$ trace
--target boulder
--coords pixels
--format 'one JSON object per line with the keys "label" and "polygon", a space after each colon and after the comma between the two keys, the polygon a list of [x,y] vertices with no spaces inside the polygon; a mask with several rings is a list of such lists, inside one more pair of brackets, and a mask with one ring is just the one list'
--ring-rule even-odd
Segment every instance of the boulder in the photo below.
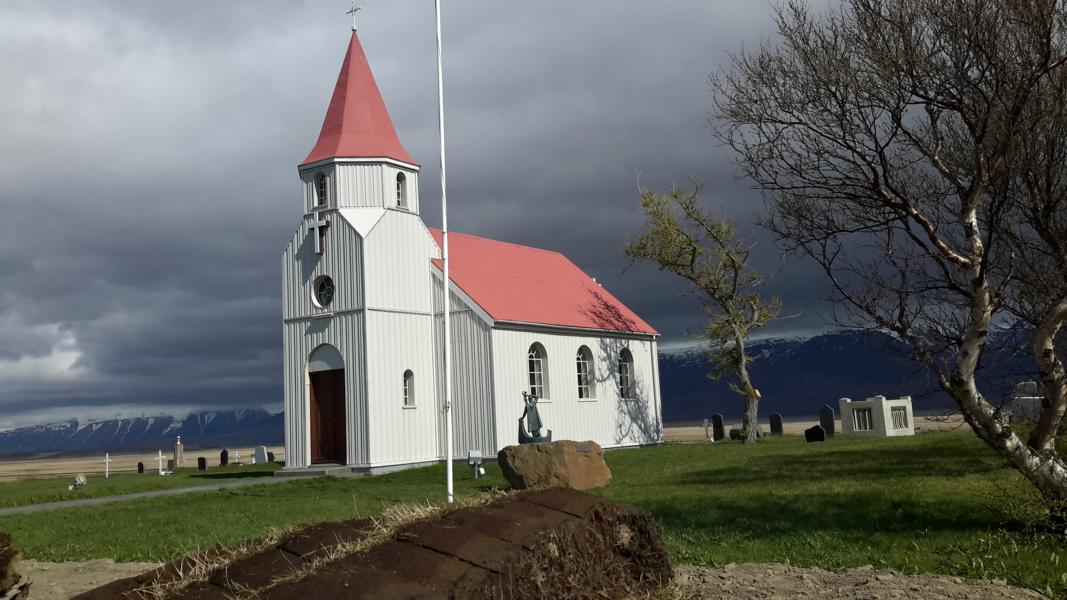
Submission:
{"label": "boulder", "polygon": [[537,488],[569,488],[581,490],[606,486],[613,476],[604,460],[602,447],[592,441],[579,442],[562,440],[548,443],[526,444],[509,446],[499,451],[498,462],[511,487],[517,490]]}
{"label": "boulder", "polygon": [[16,571],[16,567],[20,557],[20,553],[11,547],[11,539],[9,535],[0,532],[0,598],[21,598],[20,589],[29,585],[22,580]]}

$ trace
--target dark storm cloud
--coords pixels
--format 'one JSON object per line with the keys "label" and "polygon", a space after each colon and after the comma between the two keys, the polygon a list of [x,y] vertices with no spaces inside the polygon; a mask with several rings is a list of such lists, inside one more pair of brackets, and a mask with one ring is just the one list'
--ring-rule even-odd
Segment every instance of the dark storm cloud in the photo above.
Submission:
{"label": "dark storm cloud", "polygon": [[[315,140],[347,40],[346,1],[119,2],[43,3],[28,0],[4,3],[0,20],[0,203],[0,426],[70,416],[227,406],[280,406],[280,259],[282,247],[299,223],[300,201],[296,167]],[[747,223],[760,206],[759,195],[735,180],[731,157],[716,144],[706,124],[712,101],[706,78],[744,44],[754,46],[771,34],[770,6],[751,2],[618,3],[602,0],[577,3],[456,2],[445,5],[446,97],[451,225],[457,230],[563,251],[660,330],[669,344],[699,325],[699,310],[681,285],[644,264],[628,268],[620,247],[642,224],[636,209],[638,184],[657,190],[692,178],[702,183],[709,205]],[[429,225],[440,223],[433,12],[429,1],[368,2],[360,15],[362,40],[402,140],[422,169],[422,214]],[[774,275],[770,290],[784,295],[788,309],[803,316],[777,324],[779,331],[820,329],[817,276],[803,263],[784,262],[764,234],[745,225],[743,231],[758,241],[758,266]]]}

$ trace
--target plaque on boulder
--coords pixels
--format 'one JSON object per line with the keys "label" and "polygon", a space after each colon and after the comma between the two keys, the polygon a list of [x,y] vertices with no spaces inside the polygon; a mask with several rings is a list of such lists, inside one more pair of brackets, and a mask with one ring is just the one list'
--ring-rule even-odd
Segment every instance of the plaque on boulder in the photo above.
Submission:
{"label": "plaque on boulder", "polygon": [[197,471],[207,471],[207,459],[204,457],[198,457],[197,462]]}
{"label": "plaque on boulder", "polygon": [[143,462],[138,462],[137,465],[137,473],[142,474],[144,474],[145,470]]}
{"label": "plaque on boulder", "polygon": [[832,406],[826,405],[820,409],[820,425],[825,433],[825,437],[833,437],[835,434],[835,412]]}
{"label": "plaque on boulder", "polygon": [[224,467],[228,466],[229,462],[229,451],[225,449],[220,452],[220,466]]}
{"label": "plaque on boulder", "polygon": [[[546,435],[541,435],[541,429],[543,425],[537,407],[537,397],[524,391],[522,392],[525,408],[522,415],[519,419],[519,424],[518,439],[520,444],[543,443],[547,443],[552,441],[552,435],[549,429]],[[524,428],[523,421],[524,417],[526,420],[526,425]]]}
{"label": "plaque on boulder", "polygon": [[770,433],[774,436],[779,436],[783,435],[783,419],[781,413],[772,413],[769,418],[770,420]]}
{"label": "plaque on boulder", "polygon": [[714,441],[720,441],[726,438],[726,433],[723,418],[721,414],[715,414],[712,418],[713,435]]}
{"label": "plaque on boulder", "polygon": [[603,449],[594,442],[557,441],[549,443],[511,445],[498,452],[498,460],[501,470],[513,489],[546,488],[563,487],[577,489],[586,489],[606,486],[613,477],[603,458]]}
{"label": "plaque on boulder", "polygon": [[819,425],[812,426],[814,427],[806,429],[804,433],[806,442],[821,442],[825,441],[825,436],[823,428]]}

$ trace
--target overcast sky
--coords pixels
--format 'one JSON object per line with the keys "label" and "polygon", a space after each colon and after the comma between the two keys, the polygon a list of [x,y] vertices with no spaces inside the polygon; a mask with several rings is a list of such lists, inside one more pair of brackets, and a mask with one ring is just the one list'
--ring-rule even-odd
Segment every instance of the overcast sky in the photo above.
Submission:
{"label": "overcast sky", "polygon": [[[350,34],[346,0],[184,0],[180,2],[6,0],[0,8],[0,393],[0,428],[71,417],[95,417],[241,406],[281,407],[280,261],[282,249],[302,218],[297,167],[316,139]],[[706,205],[741,220],[741,232],[759,241],[755,259],[794,318],[775,324],[773,332],[786,335],[825,329],[818,273],[798,259],[786,259],[750,221],[762,207],[759,194],[737,178],[732,156],[715,142],[707,123],[713,103],[707,77],[729,63],[729,54],[772,38],[771,4],[755,0],[672,0],[663,2],[445,1],[446,124],[448,132],[450,223],[454,230],[562,251],[659,330],[667,347],[686,341],[685,330],[700,327],[700,310],[681,284],[647,266],[628,267],[622,244],[641,229],[637,185],[659,190],[691,178],[703,183]],[[429,0],[367,1],[359,14],[360,36],[402,141],[421,170],[422,216],[429,225],[440,225],[433,3]]]}

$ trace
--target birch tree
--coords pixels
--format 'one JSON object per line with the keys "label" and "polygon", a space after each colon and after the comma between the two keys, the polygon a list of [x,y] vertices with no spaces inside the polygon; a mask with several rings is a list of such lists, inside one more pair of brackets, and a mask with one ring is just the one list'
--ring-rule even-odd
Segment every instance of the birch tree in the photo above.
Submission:
{"label": "birch tree", "polygon": [[[763,223],[790,249],[811,257],[822,267],[843,320],[851,325],[887,331],[905,342],[955,404],[976,435],[1005,458],[1050,501],[1067,502],[1067,467],[1051,442],[1064,414],[1063,368],[1054,348],[1065,315],[1062,250],[1041,228],[1062,223],[1060,168],[1032,144],[1039,139],[1051,144],[1057,122],[1050,105],[1064,102],[1056,82],[1063,77],[1067,45],[1067,15],[1057,0],[846,0],[839,8],[817,15],[799,1],[777,11],[778,39],[754,52],[740,52],[726,71],[714,77],[719,135],[736,152],[743,172],[764,191],[769,211]],[[1025,442],[979,388],[976,379],[992,327],[1011,317],[1012,304],[1034,327],[1033,350],[1055,412],[1046,411],[1039,426]]]}
{"label": "birch tree", "polygon": [[728,219],[715,217],[701,207],[698,187],[689,192],[675,188],[663,196],[644,189],[640,204],[647,220],[647,230],[626,244],[625,253],[633,259],[655,263],[660,270],[674,274],[689,282],[701,301],[707,320],[697,336],[707,344],[706,351],[713,364],[711,379],[728,378],[731,389],[745,399],[745,442],[753,442],[759,439],[758,406],[761,395],[753,383],[747,367],[754,359],[746,353],[746,343],[752,332],[767,325],[779,313],[780,303],[776,298],[765,300],[758,291],[764,279],[749,267],[750,245],[735,238],[735,224]]}

